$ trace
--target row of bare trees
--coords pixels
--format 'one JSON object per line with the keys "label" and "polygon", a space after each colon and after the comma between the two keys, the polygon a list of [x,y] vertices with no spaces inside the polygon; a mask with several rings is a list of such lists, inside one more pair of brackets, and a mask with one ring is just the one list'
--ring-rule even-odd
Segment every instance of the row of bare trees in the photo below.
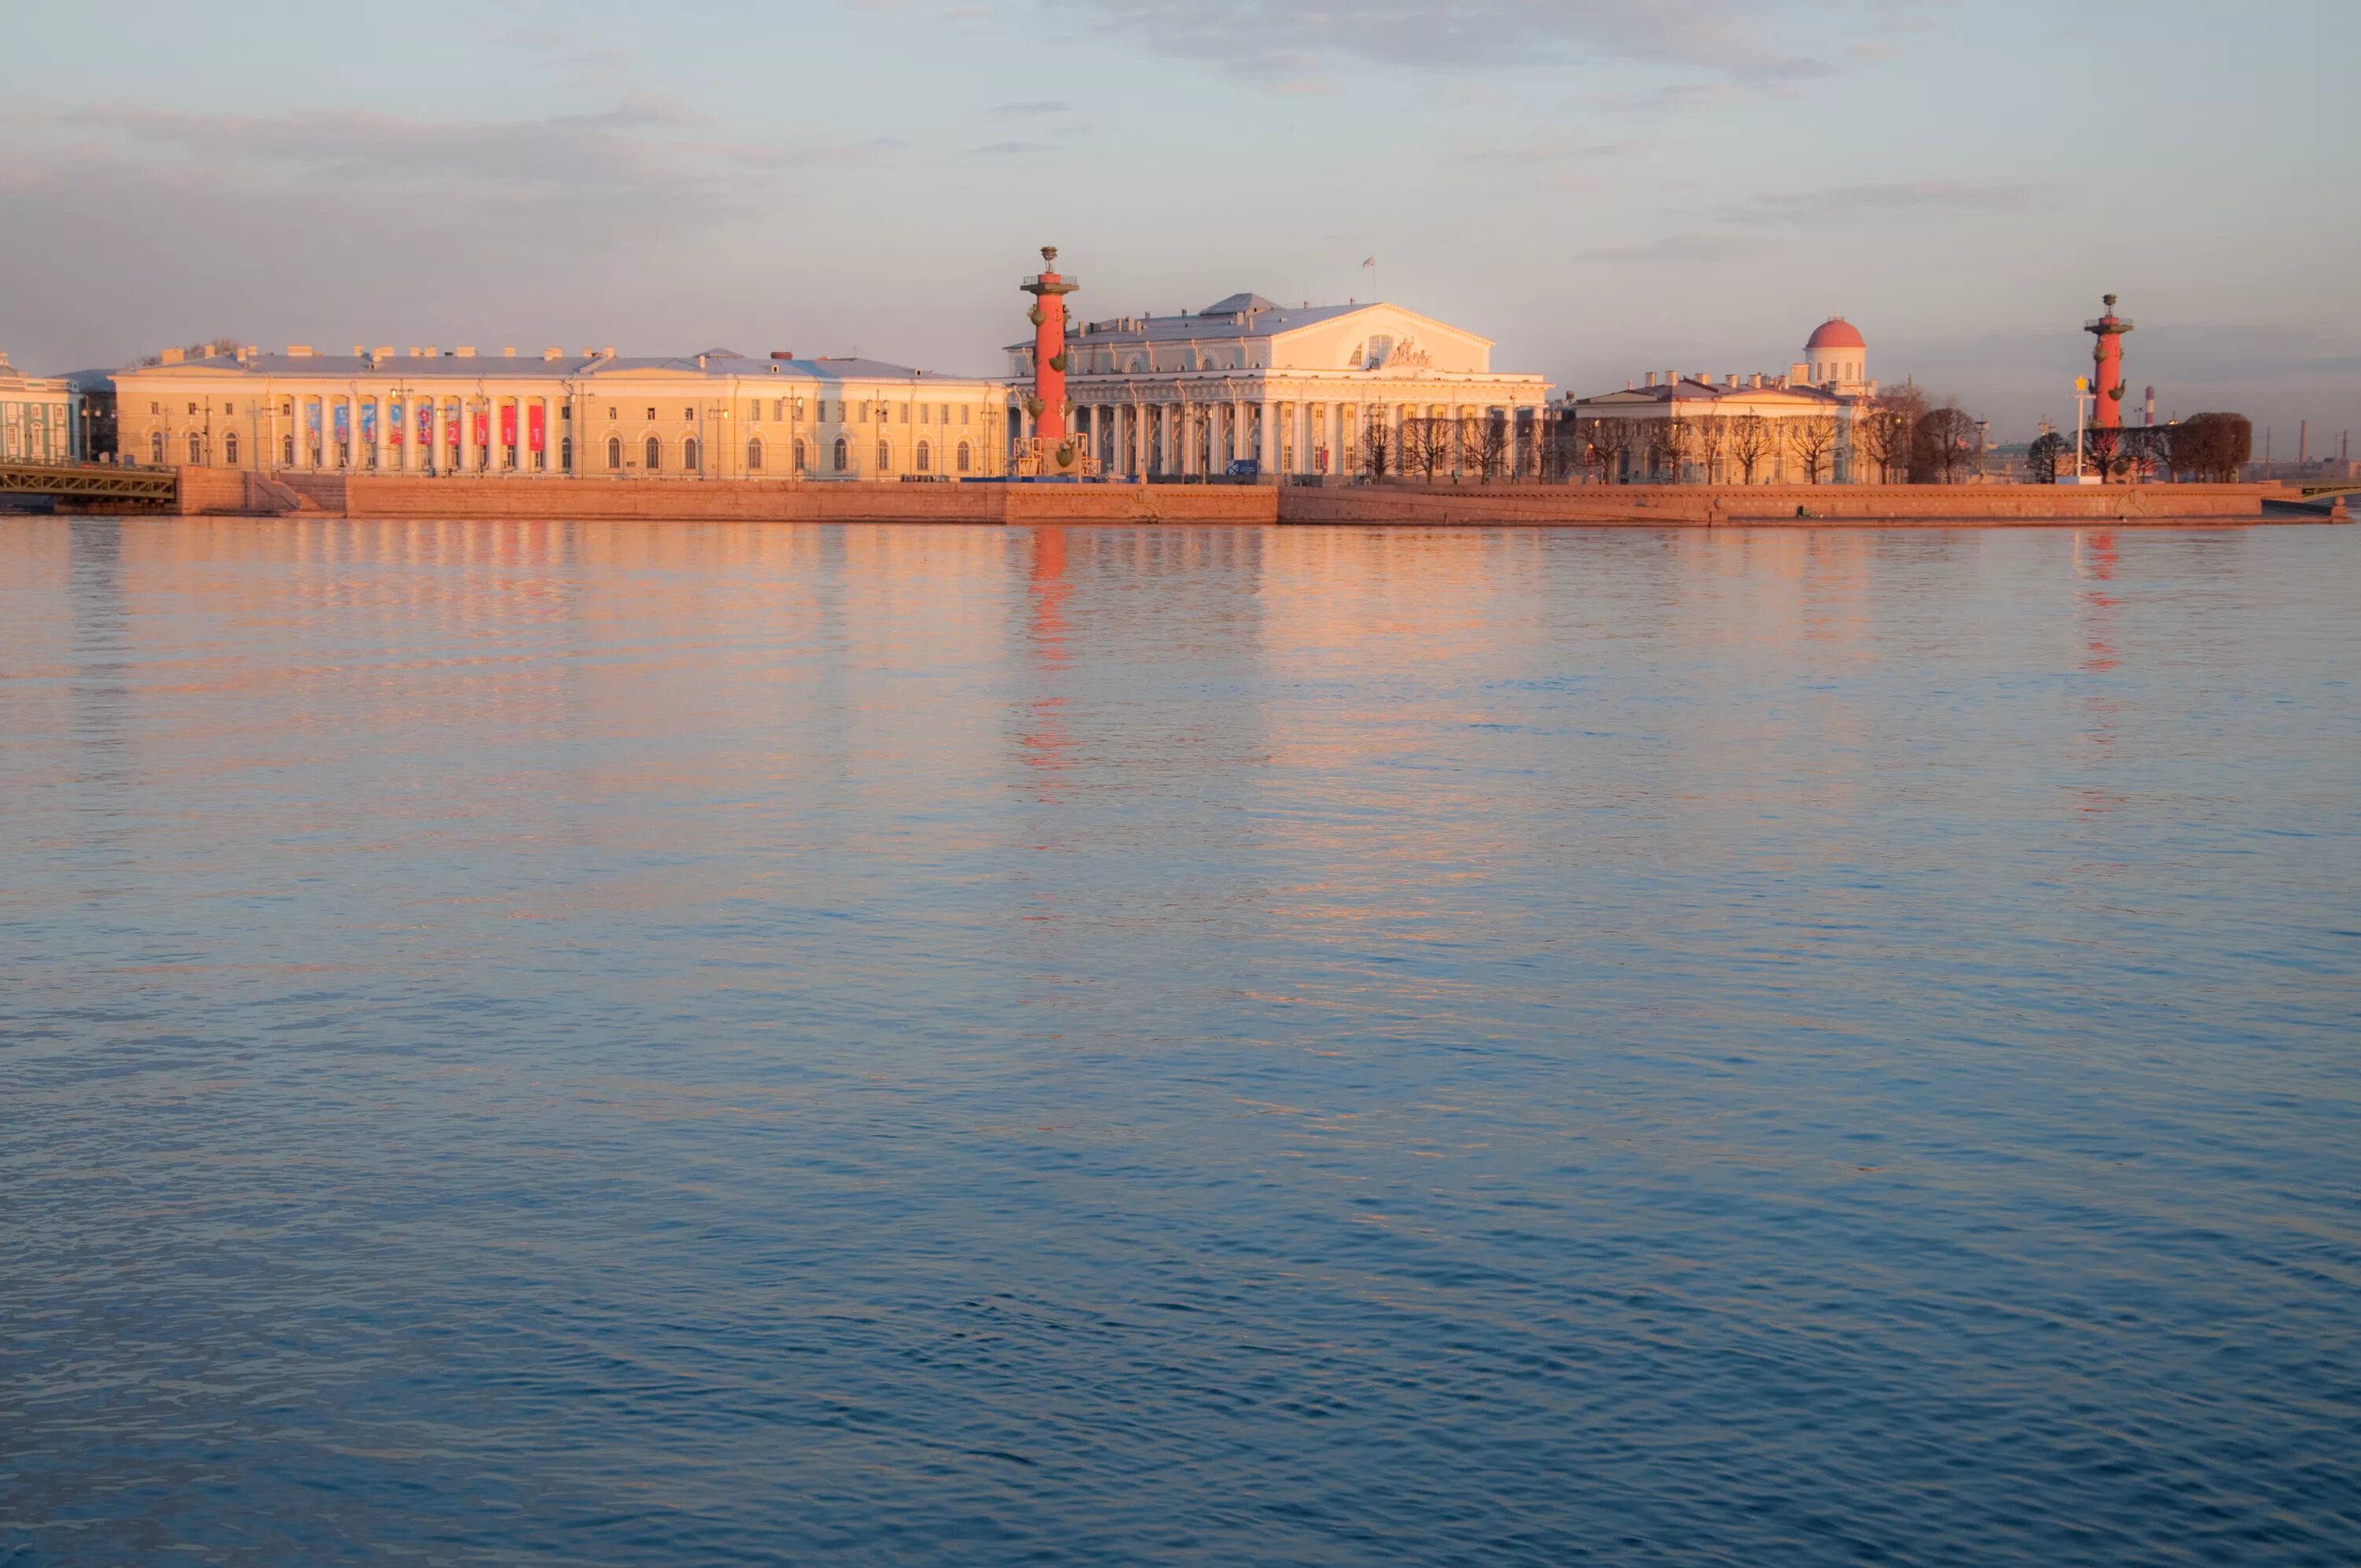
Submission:
{"label": "row of bare trees", "polygon": [[[2084,468],[2106,482],[2147,478],[2167,471],[2185,479],[2233,483],[2252,455],[2252,425],[2245,415],[2219,411],[2201,413],[2171,425],[2089,429],[2084,434],[2081,454]],[[2075,444],[2059,432],[2047,432],[2028,448],[2028,475],[2035,482],[2048,483],[2075,471]]]}
{"label": "row of bare trees", "polygon": [[1530,471],[1536,466],[1530,460],[1520,463],[1513,430],[1505,417],[1458,418],[1419,416],[1400,421],[1371,420],[1362,429],[1361,454],[1363,471],[1379,479],[1398,475],[1433,482],[1439,475],[1471,474],[1487,483],[1511,477],[1512,466]]}
{"label": "row of bare trees", "polygon": [[1734,415],[1701,414],[1644,420],[1612,415],[1581,416],[1558,429],[1558,440],[1544,444],[1544,460],[1554,455],[1562,476],[1589,475],[1609,484],[1639,479],[1680,482],[1692,468],[1708,483],[1732,477],[1749,485],[1766,476],[1782,452],[1793,458],[1801,474],[1815,483],[1831,475],[1840,437],[1839,422],[1831,415],[1812,415],[1773,420],[1752,412]]}

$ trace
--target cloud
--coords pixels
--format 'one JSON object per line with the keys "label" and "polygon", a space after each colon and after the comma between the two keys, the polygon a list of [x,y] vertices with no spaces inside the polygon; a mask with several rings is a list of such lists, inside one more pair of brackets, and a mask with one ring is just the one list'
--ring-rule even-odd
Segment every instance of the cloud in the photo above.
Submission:
{"label": "cloud", "polygon": [[1045,8],[1107,32],[1142,37],[1155,48],[1253,74],[1307,80],[1312,71],[1304,66],[1272,67],[1272,57],[1294,52],[1319,67],[1340,56],[1411,68],[1455,68],[1585,57],[1707,68],[1737,78],[1769,80],[1835,69],[1781,43],[1784,37],[1825,27],[1829,11],[1875,13],[1898,9],[1892,0],[1356,0],[1350,5],[1283,0],[1040,0]]}
{"label": "cloud", "polygon": [[2055,187],[2037,184],[1989,182],[1931,178],[1907,181],[1862,182],[1761,197],[1728,212],[1729,220],[1741,224],[1767,225],[1840,222],[1897,214],[1925,215],[2014,214],[2033,211],[2049,204],[2059,194]]}
{"label": "cloud", "polygon": [[1043,100],[1003,103],[987,111],[991,115],[1000,117],[1029,117],[1051,115],[1071,113],[1073,105],[1063,101]]}

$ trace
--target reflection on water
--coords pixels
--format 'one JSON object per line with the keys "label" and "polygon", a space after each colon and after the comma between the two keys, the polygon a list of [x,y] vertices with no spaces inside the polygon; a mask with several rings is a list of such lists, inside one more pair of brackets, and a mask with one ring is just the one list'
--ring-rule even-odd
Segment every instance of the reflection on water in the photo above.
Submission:
{"label": "reflection on water", "polygon": [[0,1558],[35,1562],[2344,1562],[2361,1555],[2356,925],[2355,532],[1746,532],[855,529],[42,521],[0,524]]}

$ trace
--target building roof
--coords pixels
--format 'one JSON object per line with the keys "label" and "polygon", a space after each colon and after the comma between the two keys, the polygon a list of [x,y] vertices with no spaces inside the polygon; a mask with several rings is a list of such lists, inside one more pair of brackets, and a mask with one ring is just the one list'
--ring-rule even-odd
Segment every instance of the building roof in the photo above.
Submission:
{"label": "building roof", "polygon": [[[1069,337],[1118,344],[1229,340],[1273,335],[1378,307],[1378,302],[1289,308],[1277,306],[1257,294],[1235,294],[1201,313],[1158,316],[1119,317],[1069,325]],[[1029,340],[1005,345],[1011,353],[1030,349],[1034,344]]]}
{"label": "building roof", "polygon": [[1700,411],[1725,400],[1765,398],[1820,403],[1834,408],[1854,400],[1819,387],[1789,385],[1730,386],[1686,378],[1671,384],[1625,389],[1568,400],[1586,405],[1618,405],[1629,407],[1676,403],[1696,406]]}
{"label": "building roof", "polygon": [[1832,316],[1812,333],[1806,345],[1807,350],[1829,348],[1866,348],[1865,341],[1859,330],[1840,316]]}
{"label": "building roof", "polygon": [[107,373],[115,377],[198,371],[236,376],[325,379],[346,378],[472,381],[481,378],[584,381],[655,374],[715,378],[792,376],[805,380],[862,381],[983,380],[987,378],[935,375],[919,368],[860,357],[823,357],[785,360],[707,354],[702,366],[695,356],[646,357],[459,356],[446,353],[433,356],[399,355],[386,356],[250,355],[242,361],[230,354],[195,358],[170,365],[145,366]]}

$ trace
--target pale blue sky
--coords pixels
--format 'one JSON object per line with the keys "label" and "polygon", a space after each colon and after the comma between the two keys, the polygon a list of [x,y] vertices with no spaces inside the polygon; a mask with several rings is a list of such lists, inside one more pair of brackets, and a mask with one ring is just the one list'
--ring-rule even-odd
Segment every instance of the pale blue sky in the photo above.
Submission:
{"label": "pale blue sky", "polygon": [[2169,412],[2234,406],[2278,428],[2282,455],[2309,416],[2316,452],[2361,419],[2353,68],[2361,60],[2361,4],[2289,0],[2231,6],[2184,0],[868,0],[776,5],[496,3],[326,5],[253,2],[214,16],[190,5],[11,6],[0,105],[11,149],[0,175],[0,346],[35,370],[104,364],[214,333],[264,344],[416,343],[860,353],[986,372],[1024,329],[1016,282],[1042,242],[1060,245],[1090,315],[1196,307],[1246,288],[1287,301],[1369,296],[1368,255],[1383,296],[1498,338],[1497,363],[1590,392],[1651,369],[1777,371],[1824,314],[1847,313],[1870,339],[1872,373],[1954,393],[2015,438],[2042,412],[2066,420],[2100,293],[2114,290],[2136,321],[2128,374]]}

